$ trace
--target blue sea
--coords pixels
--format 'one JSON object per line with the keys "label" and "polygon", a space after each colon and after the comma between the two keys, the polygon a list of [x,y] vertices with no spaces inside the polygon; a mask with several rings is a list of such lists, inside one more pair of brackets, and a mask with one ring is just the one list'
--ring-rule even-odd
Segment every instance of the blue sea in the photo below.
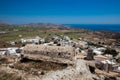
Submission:
{"label": "blue sea", "polygon": [[90,30],[99,31],[109,31],[116,32],[120,32],[120,24],[63,24],[66,26],[72,28],[82,28]]}

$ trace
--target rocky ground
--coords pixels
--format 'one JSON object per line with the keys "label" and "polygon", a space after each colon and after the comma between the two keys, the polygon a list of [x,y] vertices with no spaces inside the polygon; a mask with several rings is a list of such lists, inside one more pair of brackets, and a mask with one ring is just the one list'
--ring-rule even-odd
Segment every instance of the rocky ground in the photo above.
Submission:
{"label": "rocky ground", "polygon": [[[105,75],[109,73],[105,73],[104,71],[104,75],[102,71],[96,70],[96,72],[95,73],[91,73],[91,72],[87,63],[87,61],[81,59],[77,59],[74,65],[65,65],[65,64],[63,65],[55,63],[47,62],[43,62],[37,63],[39,62],[34,62],[34,65],[32,60],[32,62],[23,62],[25,63],[17,62],[12,62],[12,63],[10,62],[6,64],[5,62],[0,64],[1,68],[0,66],[0,71],[5,72],[5,75],[1,76],[0,75],[0,79],[5,80],[11,80],[8,75],[6,79],[2,78],[9,74],[12,74],[12,76],[17,76],[14,78],[12,77],[12,80],[119,80],[120,75],[118,74],[114,74],[110,72],[111,75]],[[18,64],[20,65],[15,65]],[[33,66],[36,65],[38,66]],[[44,67],[39,67],[42,66]]]}

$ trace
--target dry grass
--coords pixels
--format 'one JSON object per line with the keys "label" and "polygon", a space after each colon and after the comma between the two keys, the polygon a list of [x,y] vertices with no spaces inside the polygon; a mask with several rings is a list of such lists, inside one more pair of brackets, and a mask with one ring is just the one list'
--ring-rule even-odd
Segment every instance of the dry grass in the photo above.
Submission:
{"label": "dry grass", "polygon": [[15,63],[14,62],[16,57],[10,56],[0,56],[0,65],[3,64]]}
{"label": "dry grass", "polygon": [[38,61],[26,59],[23,63],[23,61],[19,63],[14,64],[14,68],[21,70],[28,71],[28,72],[32,70],[32,69],[37,70],[41,70],[39,71],[43,70],[47,71],[54,70],[59,70],[63,69],[67,67],[67,64],[62,64],[58,63],[60,64],[46,61]]}
{"label": "dry grass", "polygon": [[13,73],[8,73],[4,71],[0,71],[0,80],[23,80],[22,77],[20,77]]}

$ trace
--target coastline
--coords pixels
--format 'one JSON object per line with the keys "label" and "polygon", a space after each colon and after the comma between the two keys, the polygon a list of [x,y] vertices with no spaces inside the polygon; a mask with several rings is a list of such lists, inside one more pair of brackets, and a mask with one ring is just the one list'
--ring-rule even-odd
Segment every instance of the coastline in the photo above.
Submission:
{"label": "coastline", "polygon": [[116,32],[120,33],[120,24],[63,24],[63,25],[68,27],[71,28],[80,28],[94,31],[105,31]]}

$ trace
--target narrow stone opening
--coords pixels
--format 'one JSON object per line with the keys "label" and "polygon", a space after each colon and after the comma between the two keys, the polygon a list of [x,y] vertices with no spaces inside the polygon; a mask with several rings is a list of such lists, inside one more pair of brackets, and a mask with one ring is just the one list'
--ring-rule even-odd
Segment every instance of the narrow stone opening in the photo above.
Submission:
{"label": "narrow stone opening", "polygon": [[89,68],[90,72],[94,74],[95,72],[95,67],[89,66]]}
{"label": "narrow stone opening", "polygon": [[58,56],[61,56],[61,53],[58,53]]}

